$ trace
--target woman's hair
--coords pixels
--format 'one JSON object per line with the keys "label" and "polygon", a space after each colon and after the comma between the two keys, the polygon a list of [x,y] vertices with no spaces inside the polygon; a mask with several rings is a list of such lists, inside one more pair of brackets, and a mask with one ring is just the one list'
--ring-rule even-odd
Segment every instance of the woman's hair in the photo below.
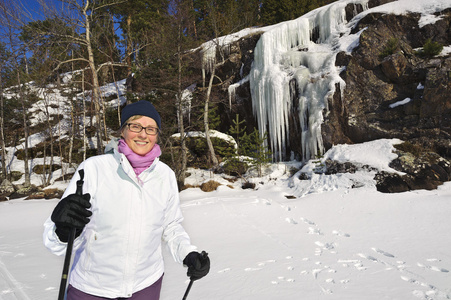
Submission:
{"label": "woman's hair", "polygon": [[131,121],[138,119],[144,116],[142,115],[134,115],[132,116],[125,121],[124,124],[123,129],[125,126],[125,125]]}
{"label": "woman's hair", "polygon": [[141,115],[133,115],[124,122],[122,127],[119,130],[121,134],[122,134],[122,133],[125,129],[126,128],[126,124],[130,123],[129,122],[140,118],[144,116]]}

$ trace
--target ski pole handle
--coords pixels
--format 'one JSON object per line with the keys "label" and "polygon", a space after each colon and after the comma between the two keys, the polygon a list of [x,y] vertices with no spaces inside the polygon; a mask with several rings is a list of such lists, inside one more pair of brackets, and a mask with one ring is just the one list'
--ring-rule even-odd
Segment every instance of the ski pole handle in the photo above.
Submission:
{"label": "ski pole handle", "polygon": [[81,170],[79,170],[80,179],[76,182],[77,187],[76,190],[75,194],[78,195],[82,196],[83,194],[82,189],[83,185],[84,171],[82,168]]}

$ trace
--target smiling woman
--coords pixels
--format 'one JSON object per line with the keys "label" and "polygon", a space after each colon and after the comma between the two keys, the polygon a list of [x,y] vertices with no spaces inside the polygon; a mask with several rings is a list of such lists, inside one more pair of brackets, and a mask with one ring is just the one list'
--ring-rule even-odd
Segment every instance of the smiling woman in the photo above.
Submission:
{"label": "smiling woman", "polygon": [[174,172],[165,164],[158,159],[162,152],[157,142],[161,121],[159,113],[150,102],[142,100],[125,106],[121,113],[121,138],[116,144],[113,151],[106,154],[92,157],[81,163],[78,170],[84,170],[85,178],[83,185],[84,195],[74,194],[78,175],[73,177],[62,198],[45,224],[44,243],[54,254],[63,255],[67,248],[68,234],[73,227],[77,229],[77,236],[74,242],[75,256],[67,294],[67,300],[86,299],[142,299],[155,300],[159,299],[164,270],[164,264],[162,252],[162,240],[167,244],[175,261],[188,267],[188,275],[193,281],[202,278],[209,272],[210,264],[208,257],[199,253],[181,224],[183,217],[180,209],[178,188]]}

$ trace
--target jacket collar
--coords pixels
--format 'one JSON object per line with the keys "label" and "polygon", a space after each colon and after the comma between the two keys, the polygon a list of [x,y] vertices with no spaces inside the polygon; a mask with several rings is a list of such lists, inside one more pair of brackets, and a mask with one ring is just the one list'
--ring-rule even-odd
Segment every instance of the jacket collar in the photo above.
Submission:
{"label": "jacket collar", "polygon": [[155,170],[156,166],[159,162],[159,157],[155,158],[155,159],[151,166],[145,170],[138,176],[137,177],[130,163],[126,157],[123,153],[118,152],[117,148],[113,148],[107,153],[111,153],[117,162],[121,167],[123,171],[127,174],[127,176],[137,184],[140,185],[151,179],[153,171]]}

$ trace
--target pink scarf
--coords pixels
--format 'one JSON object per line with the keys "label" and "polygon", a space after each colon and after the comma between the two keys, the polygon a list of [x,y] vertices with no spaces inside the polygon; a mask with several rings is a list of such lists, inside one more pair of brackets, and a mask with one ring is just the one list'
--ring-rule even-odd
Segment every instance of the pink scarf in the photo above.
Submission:
{"label": "pink scarf", "polygon": [[161,150],[158,144],[155,144],[153,148],[148,153],[143,156],[139,155],[132,151],[124,140],[120,138],[118,145],[118,151],[124,154],[130,163],[133,168],[136,175],[138,176],[146,169],[151,166],[155,159],[161,155]]}

